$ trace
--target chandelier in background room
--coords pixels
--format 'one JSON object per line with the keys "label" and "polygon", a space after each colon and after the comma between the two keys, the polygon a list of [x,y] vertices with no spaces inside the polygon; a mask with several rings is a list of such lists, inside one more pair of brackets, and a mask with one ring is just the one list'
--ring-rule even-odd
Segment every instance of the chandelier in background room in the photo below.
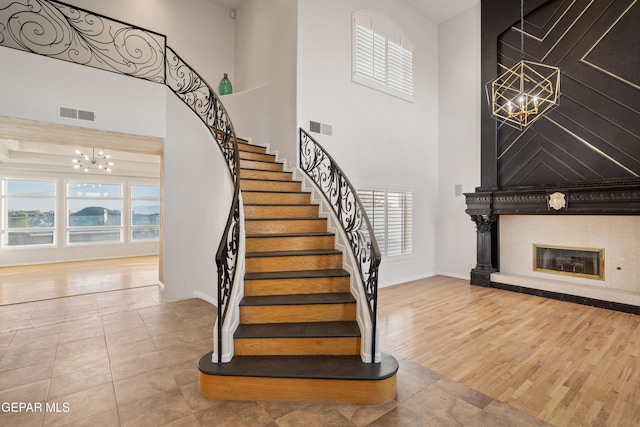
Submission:
{"label": "chandelier in background room", "polygon": [[80,150],[76,150],[76,154],[80,157],[72,160],[74,164],[74,169],[81,169],[85,171],[85,172],[89,172],[92,168],[96,168],[107,172],[111,172],[111,168],[114,164],[110,159],[110,155],[100,151],[96,155],[95,148],[92,148],[92,155],[83,154]]}
{"label": "chandelier in background room", "polygon": [[520,9],[520,61],[511,68],[500,75],[485,87],[492,116],[500,122],[522,130],[559,104],[560,88],[560,71],[558,67],[551,66],[540,63],[525,60],[524,47],[524,0],[521,0]]}

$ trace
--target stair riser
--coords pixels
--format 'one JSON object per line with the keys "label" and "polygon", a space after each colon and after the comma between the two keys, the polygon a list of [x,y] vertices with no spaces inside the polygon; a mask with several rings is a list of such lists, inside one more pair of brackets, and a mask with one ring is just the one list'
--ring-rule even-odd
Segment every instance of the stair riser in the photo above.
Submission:
{"label": "stair riser", "polygon": [[250,296],[281,295],[309,294],[320,293],[348,293],[350,290],[350,281],[349,277],[336,277],[334,278],[314,278],[278,279],[256,280],[245,280],[244,285],[244,296]]}
{"label": "stair riser", "polygon": [[240,323],[245,324],[268,323],[290,323],[305,322],[338,321],[347,321],[356,320],[356,304],[321,304],[274,306],[240,306]]}
{"label": "stair riser", "polygon": [[283,355],[358,355],[360,351],[360,337],[328,337],[326,338],[243,338],[234,340],[234,355],[241,355],[272,356]]}
{"label": "stair riser", "polygon": [[362,380],[332,380],[285,378],[275,378],[232,376],[223,376],[209,375],[199,372],[199,392],[208,398],[222,400],[301,401],[326,402],[341,402],[359,405],[380,405],[395,398],[397,391],[396,375],[387,379],[378,381]]}
{"label": "stair riser", "polygon": [[239,154],[239,158],[242,160],[253,160],[267,162],[275,162],[275,156],[270,154],[255,153],[255,152],[240,151]]}
{"label": "stair riser", "polygon": [[263,171],[265,170],[248,170],[240,169],[240,178],[248,178],[270,180],[292,180],[292,172]]}
{"label": "stair riser", "polygon": [[250,190],[259,191],[270,191],[293,192],[301,192],[301,183],[293,181],[285,182],[287,181],[272,181],[252,180],[242,179],[241,182],[241,189],[246,191]]}
{"label": "stair riser", "polygon": [[277,172],[283,171],[283,165],[279,163],[267,162],[262,162],[250,160],[240,160],[240,168],[243,169],[266,170],[267,171],[279,171]]}
{"label": "stair riser", "polygon": [[239,142],[238,145],[239,150],[257,153],[264,154],[267,152],[266,147],[264,147],[253,145],[246,143]]}
{"label": "stair riser", "polygon": [[319,232],[327,232],[327,224],[326,220],[321,220],[311,219],[309,220],[250,220],[245,222],[245,230],[246,234],[269,234],[292,233]]}
{"label": "stair riser", "polygon": [[272,257],[246,258],[245,263],[247,273],[288,271],[338,269],[342,268],[342,254],[335,255],[292,256]]}
{"label": "stair riser", "polygon": [[290,205],[286,206],[252,205],[244,205],[244,212],[245,218],[251,219],[254,218],[309,218],[318,217],[318,205]]}
{"label": "stair riser", "polygon": [[244,204],[310,204],[310,193],[289,193],[267,192],[251,192],[243,191],[242,195]]}
{"label": "stair riser", "polygon": [[246,252],[253,252],[286,251],[295,250],[331,249],[335,247],[335,241],[334,236],[309,236],[307,237],[272,237],[246,238]]}

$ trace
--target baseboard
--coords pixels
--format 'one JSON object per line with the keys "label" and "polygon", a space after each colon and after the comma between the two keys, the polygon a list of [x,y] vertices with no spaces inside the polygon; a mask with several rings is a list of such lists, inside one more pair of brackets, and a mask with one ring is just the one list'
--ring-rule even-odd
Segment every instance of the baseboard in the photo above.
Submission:
{"label": "baseboard", "polygon": [[212,297],[206,294],[196,291],[194,291],[193,297],[201,299],[213,305],[217,308],[218,307],[218,303],[217,298]]}
{"label": "baseboard", "polygon": [[447,272],[440,272],[440,271],[435,273],[438,275],[455,278],[465,280],[470,280],[470,274],[465,274],[467,275]]}

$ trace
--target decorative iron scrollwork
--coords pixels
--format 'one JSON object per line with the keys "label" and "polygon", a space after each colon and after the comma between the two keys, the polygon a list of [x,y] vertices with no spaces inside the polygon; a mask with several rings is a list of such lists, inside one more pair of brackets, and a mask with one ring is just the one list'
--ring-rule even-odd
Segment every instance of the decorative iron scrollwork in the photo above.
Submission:
{"label": "decorative iron scrollwork", "polygon": [[85,10],[57,2],[37,0],[2,2],[7,6],[0,6],[0,45],[38,54],[82,65],[127,75],[160,83],[164,83],[165,36],[127,24],[119,22]]}
{"label": "decorative iron scrollwork", "polygon": [[365,210],[355,190],[344,173],[333,159],[320,144],[301,128],[300,131],[300,167],[315,183],[332,208],[349,241],[354,256],[357,261],[360,275],[368,304],[373,326],[372,355],[375,354],[375,337],[377,310],[378,271],[381,260],[381,254]]}
{"label": "decorative iron scrollwork", "polygon": [[166,69],[166,83],[181,100],[195,112],[211,131],[226,161],[234,186],[234,193],[231,207],[223,235],[216,254],[216,262],[218,270],[218,317],[217,321],[218,335],[218,363],[222,363],[222,327],[228,311],[230,298],[236,273],[240,241],[240,214],[238,168],[239,163],[237,143],[232,123],[223,105],[218,97],[202,77],[198,74],[171,49],[167,46]]}

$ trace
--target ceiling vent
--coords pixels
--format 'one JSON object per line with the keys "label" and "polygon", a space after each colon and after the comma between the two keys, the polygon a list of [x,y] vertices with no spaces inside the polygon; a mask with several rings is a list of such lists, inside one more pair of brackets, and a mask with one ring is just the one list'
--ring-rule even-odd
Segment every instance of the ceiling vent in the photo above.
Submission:
{"label": "ceiling vent", "polygon": [[66,107],[60,107],[59,113],[61,118],[65,118],[79,120],[95,122],[95,112],[70,108]]}

